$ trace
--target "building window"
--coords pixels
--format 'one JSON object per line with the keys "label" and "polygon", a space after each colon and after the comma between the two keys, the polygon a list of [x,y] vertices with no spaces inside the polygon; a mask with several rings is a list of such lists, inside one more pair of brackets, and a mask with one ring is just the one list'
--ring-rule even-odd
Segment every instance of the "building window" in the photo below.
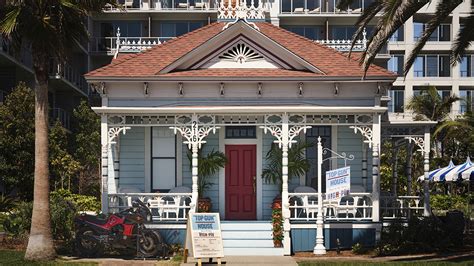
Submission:
{"label": "building window", "polygon": [[[447,86],[436,86],[438,94],[443,99],[451,96],[451,87]],[[425,92],[427,88],[427,87],[418,86],[414,86],[413,89],[413,95],[415,96],[419,96],[423,93],[427,93]]]}
{"label": "building window", "polygon": [[[310,168],[306,175],[306,180],[305,185],[317,189],[317,174],[318,168],[317,159],[317,140],[320,135],[322,143],[323,148],[331,148],[331,126],[315,126],[307,130],[306,135],[306,143],[312,144],[311,147],[306,149],[306,157],[310,164]],[[323,161],[322,176],[324,178],[326,171],[330,170],[330,160]],[[326,153],[326,155],[323,155],[323,159],[329,158],[331,156],[330,153]],[[325,182],[321,182],[323,183],[323,192],[325,188]]]}
{"label": "building window", "polygon": [[226,139],[255,139],[256,137],[256,127],[254,126],[226,126],[225,129]]}
{"label": "building window", "polygon": [[155,191],[166,192],[170,189],[176,186],[176,138],[172,130],[166,127],[152,127],[152,150],[151,148],[152,155],[152,181],[151,183],[152,189],[150,190]]}
{"label": "building window", "polygon": [[414,77],[447,77],[451,76],[450,56],[441,55],[421,55],[416,58],[413,66],[414,72]]}
{"label": "building window", "polygon": [[466,55],[468,56],[463,56],[460,65],[460,76],[463,77],[473,77],[474,75],[474,56],[472,55]]}
{"label": "building window", "polygon": [[404,40],[404,26],[403,24],[400,28],[395,31],[392,35],[389,40],[391,42],[403,42]]}
{"label": "building window", "polygon": [[354,34],[356,31],[356,27],[354,26],[333,26],[332,29],[332,39],[337,40],[352,40],[352,38]]}
{"label": "building window", "polygon": [[161,37],[177,37],[187,33],[195,30],[203,26],[204,24],[205,23],[198,21],[200,22],[175,22],[171,23],[167,22],[161,24]]}
{"label": "building window", "polygon": [[391,55],[391,57],[388,62],[388,70],[389,70],[398,74],[398,76],[402,76],[403,74],[404,55]]}
{"label": "building window", "polygon": [[318,13],[322,12],[320,5],[322,3],[318,0],[281,0],[281,12],[284,13],[294,13],[292,12],[299,13]]}
{"label": "building window", "polygon": [[[449,24],[441,24],[431,35],[428,40],[429,41],[439,41],[437,42],[446,41],[450,41],[451,39],[451,25]],[[414,40],[417,41],[421,38],[426,27],[426,24],[418,22],[414,22]]]}
{"label": "building window", "polygon": [[460,103],[460,113],[463,114],[467,112],[468,111],[473,111],[474,103],[474,92],[473,88],[468,89],[464,89],[462,87],[459,92],[459,97],[461,98]]}
{"label": "building window", "polygon": [[321,39],[320,32],[320,27],[312,26],[284,26],[282,27],[292,32],[305,37],[312,40],[317,40]]}
{"label": "building window", "polygon": [[389,103],[388,104],[388,108],[389,112],[396,113],[403,113],[404,111],[404,90],[400,89],[397,89],[397,87],[395,87],[389,91],[389,95],[391,99]]}

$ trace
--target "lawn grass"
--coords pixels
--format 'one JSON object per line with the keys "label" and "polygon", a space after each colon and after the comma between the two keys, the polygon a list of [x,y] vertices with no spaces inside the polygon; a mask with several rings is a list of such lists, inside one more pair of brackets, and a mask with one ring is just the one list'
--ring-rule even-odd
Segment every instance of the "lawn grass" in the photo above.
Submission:
{"label": "lawn grass", "polygon": [[421,266],[448,266],[452,265],[461,266],[470,266],[474,265],[474,261],[455,262],[435,261],[412,261],[390,262],[370,262],[366,261],[356,262],[337,262],[315,261],[307,261],[303,262],[299,262],[298,265],[301,266],[313,266],[317,265],[340,266],[354,266],[377,265],[381,265],[381,264],[389,266],[400,266],[398,265],[406,266],[410,265]]}
{"label": "lawn grass", "polygon": [[55,261],[49,262],[33,262],[25,261],[24,258],[24,251],[6,250],[0,250],[0,265],[82,265],[86,266],[87,265],[98,265],[97,263],[91,262],[72,262],[60,260],[59,259]]}

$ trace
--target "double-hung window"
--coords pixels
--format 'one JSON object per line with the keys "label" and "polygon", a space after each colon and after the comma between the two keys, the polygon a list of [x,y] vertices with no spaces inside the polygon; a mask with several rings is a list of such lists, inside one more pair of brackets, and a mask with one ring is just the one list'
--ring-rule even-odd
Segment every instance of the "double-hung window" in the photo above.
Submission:
{"label": "double-hung window", "polygon": [[176,137],[173,131],[166,127],[152,127],[152,165],[152,191],[156,191],[165,192],[176,186]]}

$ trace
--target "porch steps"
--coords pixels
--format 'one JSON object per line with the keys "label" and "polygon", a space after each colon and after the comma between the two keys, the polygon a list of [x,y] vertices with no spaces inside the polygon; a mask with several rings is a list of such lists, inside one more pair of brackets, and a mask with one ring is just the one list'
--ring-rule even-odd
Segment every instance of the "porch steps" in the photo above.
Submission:
{"label": "porch steps", "polygon": [[272,225],[270,221],[221,221],[221,227],[224,249],[224,256],[283,256],[284,253],[283,248],[273,248],[272,229]]}

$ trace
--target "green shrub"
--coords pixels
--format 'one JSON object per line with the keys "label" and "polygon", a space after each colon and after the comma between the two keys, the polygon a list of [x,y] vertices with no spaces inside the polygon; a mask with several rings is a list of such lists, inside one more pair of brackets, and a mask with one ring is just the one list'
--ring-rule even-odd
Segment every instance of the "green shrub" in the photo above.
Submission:
{"label": "green shrub", "polygon": [[436,213],[440,213],[445,211],[456,210],[462,211],[464,214],[469,215],[470,209],[469,204],[471,195],[443,195],[439,194],[437,195],[430,195],[430,202],[432,210]]}
{"label": "green shrub", "polygon": [[434,252],[448,249],[457,245],[463,241],[450,236],[452,228],[434,215],[433,217],[413,218],[406,224],[400,221],[395,221],[389,226],[385,228],[382,232],[381,240],[376,247],[376,251],[378,255],[392,255],[413,254],[427,252]]}
{"label": "green shrub", "polygon": [[352,250],[351,250],[353,254],[359,255],[367,253],[367,249],[363,247],[360,243],[357,243],[352,246]]}
{"label": "green shrub", "polygon": [[[53,238],[57,240],[62,240],[66,242],[72,240],[74,228],[74,218],[78,211],[98,211],[100,208],[100,203],[95,197],[73,194],[66,190],[58,190],[50,193],[51,226]],[[31,226],[32,206],[33,208],[32,202],[20,202],[11,212],[11,214],[6,216],[3,224],[5,231],[15,236],[26,234],[29,232]]]}

